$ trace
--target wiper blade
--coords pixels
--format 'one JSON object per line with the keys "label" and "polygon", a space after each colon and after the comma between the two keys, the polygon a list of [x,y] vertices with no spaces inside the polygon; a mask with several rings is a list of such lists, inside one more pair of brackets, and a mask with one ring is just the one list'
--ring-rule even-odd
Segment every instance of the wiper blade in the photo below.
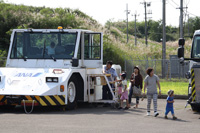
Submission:
{"label": "wiper blade", "polygon": [[15,47],[15,49],[20,56],[25,60],[23,61],[27,61],[27,56],[26,58],[23,54],[22,56],[22,53],[19,53],[21,52],[17,50],[17,47]]}
{"label": "wiper blade", "polygon": [[54,56],[50,55],[51,58],[55,61],[56,61],[56,58]]}

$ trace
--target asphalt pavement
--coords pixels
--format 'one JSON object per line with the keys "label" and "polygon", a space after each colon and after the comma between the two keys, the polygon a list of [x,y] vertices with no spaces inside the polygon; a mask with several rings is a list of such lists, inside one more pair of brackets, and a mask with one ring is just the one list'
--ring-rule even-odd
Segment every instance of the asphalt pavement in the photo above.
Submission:
{"label": "asphalt pavement", "polygon": [[[166,99],[158,99],[158,109],[160,114],[157,118],[153,116],[153,111],[151,112],[151,116],[146,116],[146,106],[147,102],[146,99],[144,101],[140,101],[139,109],[132,108],[128,110],[122,110],[114,109],[110,107],[103,107],[101,104],[97,106],[93,104],[89,104],[85,103],[79,104],[79,107],[75,110],[68,110],[64,111],[60,109],[54,108],[35,108],[31,114],[25,114],[22,107],[18,107],[14,109],[10,110],[0,110],[0,133],[42,133],[46,132],[51,133],[65,133],[78,132],[85,133],[83,132],[92,133],[108,133],[120,133],[124,132],[133,133],[186,133],[190,132],[193,133],[200,133],[200,117],[199,113],[193,112],[189,106],[185,109],[186,100],[175,100],[174,106],[175,110],[175,115],[179,118],[176,120],[172,120],[171,114],[168,114],[168,120],[164,119],[164,114],[166,103]],[[135,99],[132,100],[135,102]]]}

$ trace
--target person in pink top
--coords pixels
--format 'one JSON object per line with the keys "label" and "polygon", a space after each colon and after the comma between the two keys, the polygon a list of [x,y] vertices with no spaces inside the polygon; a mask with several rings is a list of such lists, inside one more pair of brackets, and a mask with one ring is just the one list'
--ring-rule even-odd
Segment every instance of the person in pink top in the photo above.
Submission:
{"label": "person in pink top", "polygon": [[126,73],[122,73],[121,76],[121,80],[119,82],[121,83],[119,83],[121,86],[121,91],[120,89],[121,94],[120,101],[120,107],[117,109],[123,109],[123,106],[122,108],[123,104],[123,101],[126,100],[126,107],[124,108],[125,110],[129,109],[128,106],[129,105],[128,102],[128,95],[127,86]]}

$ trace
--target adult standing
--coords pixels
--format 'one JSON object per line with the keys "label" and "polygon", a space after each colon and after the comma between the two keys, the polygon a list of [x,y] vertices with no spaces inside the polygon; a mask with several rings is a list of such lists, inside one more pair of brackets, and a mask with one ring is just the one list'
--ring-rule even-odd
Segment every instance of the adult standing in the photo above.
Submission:
{"label": "adult standing", "polygon": [[150,111],[151,101],[153,98],[154,108],[154,116],[156,117],[160,114],[157,111],[157,99],[158,95],[157,90],[157,85],[159,88],[159,95],[161,95],[161,89],[159,81],[159,77],[158,76],[154,74],[154,72],[153,68],[148,68],[147,71],[147,75],[144,80],[144,96],[145,94],[145,90],[147,87],[147,116],[151,115],[150,114]]}
{"label": "adult standing", "polygon": [[[140,70],[138,66],[135,66],[134,68],[134,72],[132,74],[130,79],[131,85],[129,92],[129,109],[130,107],[131,101],[133,93],[134,86],[142,90],[143,86],[143,78],[141,74],[140,75]],[[136,106],[133,108],[138,108],[139,102],[139,96],[136,96]]]}
{"label": "adult standing", "polygon": [[[106,74],[111,74],[111,75],[114,81],[115,80],[117,79],[117,74],[114,68],[112,68],[112,63],[113,65],[112,61],[107,61],[106,65],[103,70],[103,73]],[[108,85],[104,85],[103,88],[103,100],[112,100],[113,98],[112,93],[111,93]],[[112,81],[111,77],[108,77],[108,80],[109,82]],[[112,84],[110,84],[113,89],[114,87],[114,85]]]}

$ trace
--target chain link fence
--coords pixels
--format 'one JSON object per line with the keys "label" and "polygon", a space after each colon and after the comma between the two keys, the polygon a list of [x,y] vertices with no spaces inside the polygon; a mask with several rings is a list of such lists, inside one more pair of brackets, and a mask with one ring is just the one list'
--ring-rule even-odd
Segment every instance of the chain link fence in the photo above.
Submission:
{"label": "chain link fence", "polygon": [[[145,57],[141,59],[142,58],[132,59],[125,59],[124,67],[124,71],[128,72],[127,73],[127,76],[130,77],[133,72],[134,65],[135,66],[139,66],[142,76],[145,77],[146,75],[146,71],[148,67],[152,67],[154,69],[154,73],[160,77],[167,79],[178,78],[183,78],[185,77],[185,73],[189,71],[189,63],[187,62],[180,64],[180,62],[177,56],[175,55],[170,55],[170,59],[163,60],[161,59],[157,59],[149,57]],[[164,70],[164,73],[165,75],[162,74],[162,69],[165,69]],[[164,66],[165,67],[162,68],[162,62]]]}

